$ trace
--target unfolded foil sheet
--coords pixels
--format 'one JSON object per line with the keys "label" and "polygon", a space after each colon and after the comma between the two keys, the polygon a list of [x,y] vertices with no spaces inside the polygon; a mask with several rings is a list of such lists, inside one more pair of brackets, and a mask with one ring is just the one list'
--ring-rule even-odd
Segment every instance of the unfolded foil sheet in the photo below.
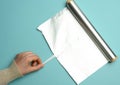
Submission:
{"label": "unfolded foil sheet", "polygon": [[89,37],[86,32],[85,32],[81,26],[73,16],[67,8],[64,8],[63,10],[58,13],[53,17],[49,19],[38,27],[39,30],[41,31],[45,38],[50,48],[54,54],[57,58],[60,63],[65,69],[77,84],[79,84],[88,77],[95,72],[104,65],[108,62],[106,59],[93,42]]}

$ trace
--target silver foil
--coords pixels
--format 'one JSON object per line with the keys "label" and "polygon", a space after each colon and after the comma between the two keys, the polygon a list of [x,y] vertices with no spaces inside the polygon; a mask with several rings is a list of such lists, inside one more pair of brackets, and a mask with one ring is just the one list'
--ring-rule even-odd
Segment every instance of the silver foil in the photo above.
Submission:
{"label": "silver foil", "polygon": [[76,19],[78,22],[83,28],[86,32],[96,45],[103,54],[107,59],[109,62],[112,62],[116,60],[116,55],[115,54],[110,48],[100,35],[95,29],[94,27],[83,13],[77,5],[74,0],[67,0],[67,4],[66,2],[67,7]]}

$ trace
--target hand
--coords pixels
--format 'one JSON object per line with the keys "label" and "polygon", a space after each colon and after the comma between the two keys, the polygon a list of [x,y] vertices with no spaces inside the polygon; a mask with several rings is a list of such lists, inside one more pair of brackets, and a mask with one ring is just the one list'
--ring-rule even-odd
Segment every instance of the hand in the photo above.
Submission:
{"label": "hand", "polygon": [[17,54],[15,60],[16,63],[19,69],[23,75],[24,75],[31,72],[38,70],[44,66],[42,63],[41,59],[36,55],[31,52],[22,52],[24,53]]}

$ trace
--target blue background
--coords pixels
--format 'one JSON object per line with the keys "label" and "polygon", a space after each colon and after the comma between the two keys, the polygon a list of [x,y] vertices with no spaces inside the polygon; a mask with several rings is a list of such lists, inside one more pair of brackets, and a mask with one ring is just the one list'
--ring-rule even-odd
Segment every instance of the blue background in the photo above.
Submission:
{"label": "blue background", "polygon": [[[48,19],[53,16],[65,7],[66,0],[0,0],[0,69],[3,69],[9,66],[9,65],[12,61],[17,53],[25,51],[32,51],[41,57],[42,61],[45,61],[48,57],[52,55],[52,53],[48,47],[42,35],[37,29],[38,26]],[[82,81],[81,85],[119,85],[120,83],[120,62],[119,58],[120,54],[120,37],[120,9],[119,11],[120,5],[120,0],[76,0],[76,2],[84,13],[95,27],[97,30],[112,49],[116,54],[118,57],[117,61],[113,63],[109,64],[109,63],[103,67],[83,82]],[[38,71],[25,76],[10,83],[10,85],[35,85],[33,84],[40,85],[76,85],[75,83],[59,63],[56,59],[53,59],[52,61],[47,64],[46,64],[44,68]]]}

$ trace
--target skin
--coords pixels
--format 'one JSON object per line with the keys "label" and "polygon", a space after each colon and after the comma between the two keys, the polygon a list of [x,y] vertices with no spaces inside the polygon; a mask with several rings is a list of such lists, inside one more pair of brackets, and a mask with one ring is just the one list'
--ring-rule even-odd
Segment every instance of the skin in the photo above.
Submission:
{"label": "skin", "polygon": [[42,63],[41,59],[36,55],[31,52],[22,52],[24,53],[17,54],[15,60],[17,66],[22,74],[24,75],[37,70],[41,69],[44,65]]}

